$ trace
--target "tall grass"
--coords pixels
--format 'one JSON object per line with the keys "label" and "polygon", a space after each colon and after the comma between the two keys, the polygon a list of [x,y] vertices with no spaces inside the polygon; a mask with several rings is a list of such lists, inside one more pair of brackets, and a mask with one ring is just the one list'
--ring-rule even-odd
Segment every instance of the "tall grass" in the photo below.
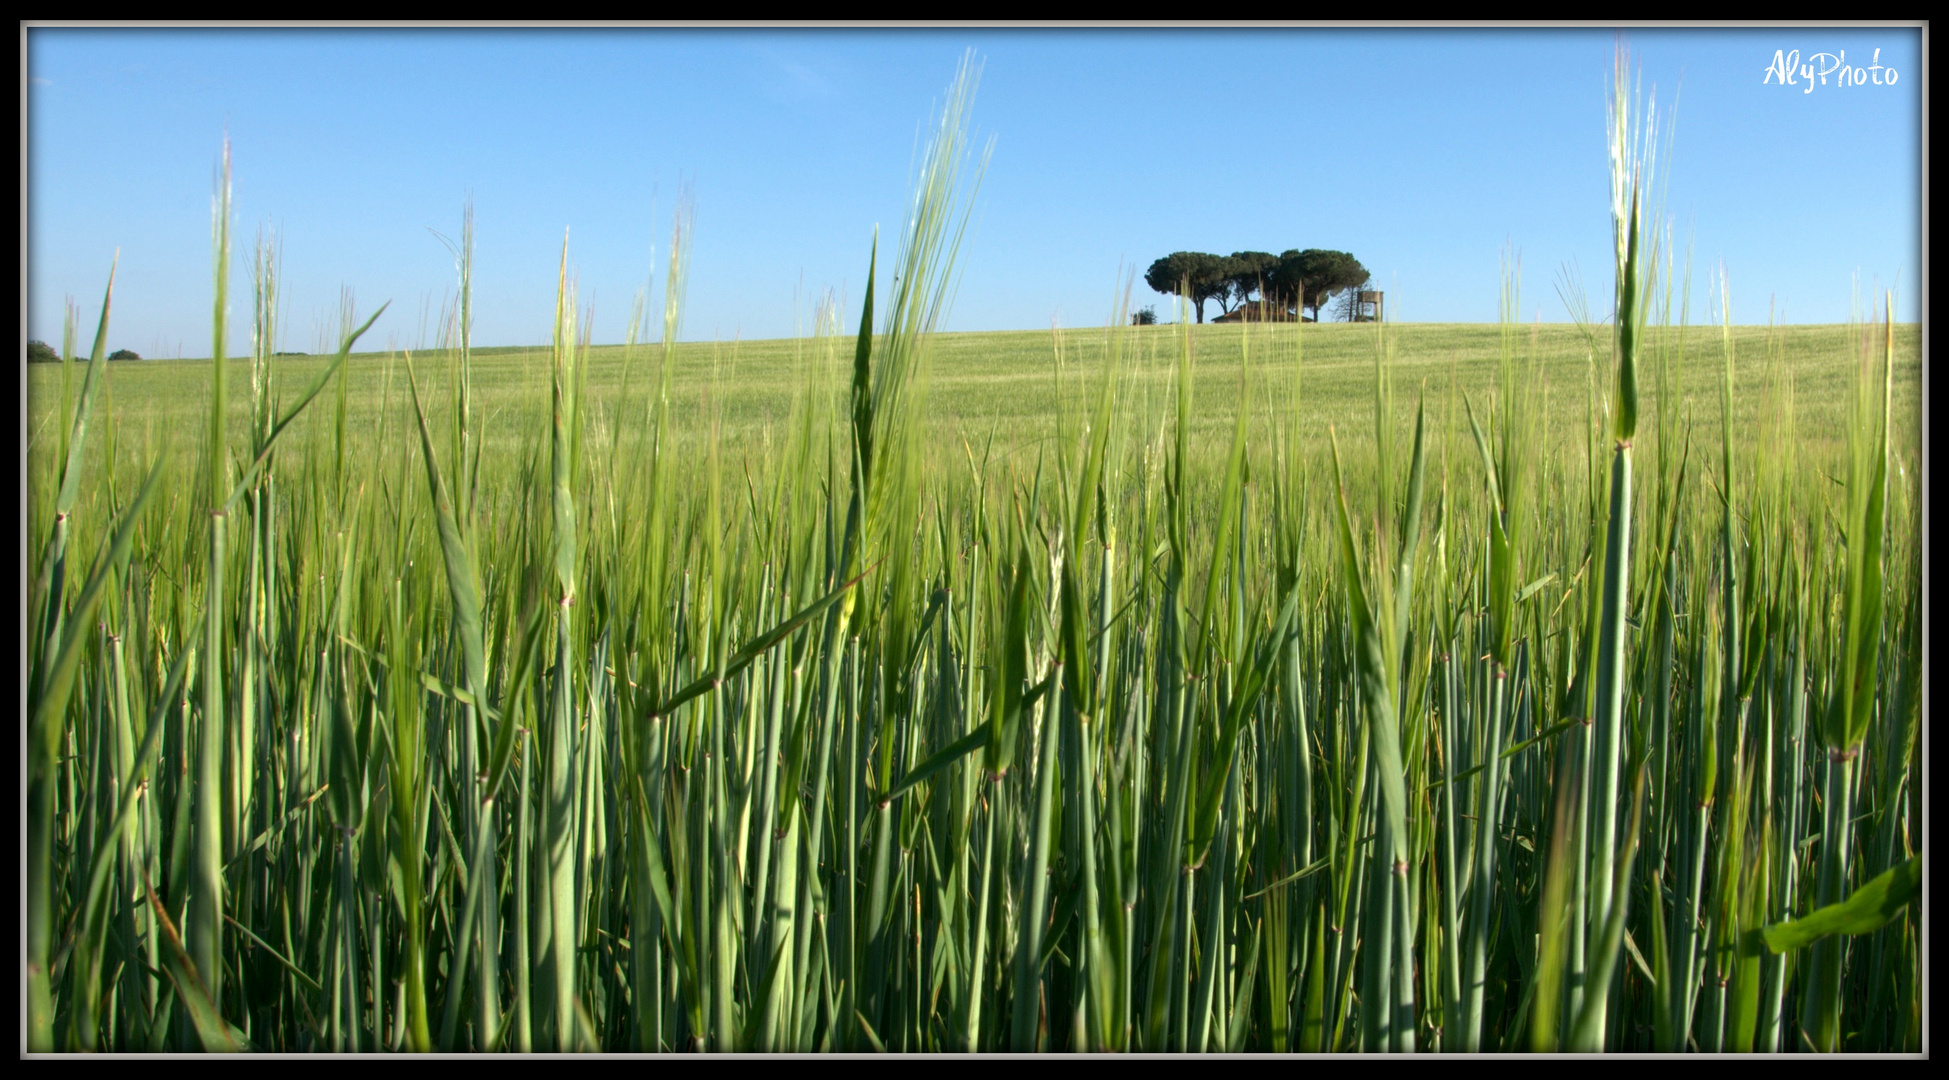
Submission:
{"label": "tall grass", "polygon": [[[1191,390],[1204,332],[1138,336],[1124,327],[1054,337],[1054,437],[1020,444],[997,426],[952,437],[928,418],[930,357],[981,164],[967,138],[973,64],[950,89],[884,278],[876,238],[855,339],[824,306],[800,352],[787,429],[734,459],[711,412],[689,418],[671,400],[691,219],[680,209],[669,253],[660,348],[639,349],[640,306],[615,381],[596,380],[565,243],[549,358],[512,416],[485,417],[473,388],[471,212],[455,245],[460,290],[438,350],[399,356],[359,437],[345,358],[370,324],[345,311],[337,357],[294,394],[276,378],[276,248],[255,259],[247,437],[235,440],[223,337],[229,223],[227,169],[217,202],[214,373],[201,458],[150,442],[142,476],[97,469],[108,301],[78,390],[70,360],[54,450],[35,462],[28,699],[28,1048],[44,1050],[1353,1051],[1919,1049],[1921,587],[1916,449],[1893,437],[1893,328],[1862,325],[1845,455],[1796,446],[1791,380],[1771,355],[1759,431],[1733,425],[1734,336],[1708,360],[1671,320],[1672,251],[1657,229],[1652,137],[1620,56],[1611,113],[1617,286],[1609,329],[1584,318],[1585,396],[1544,383],[1536,338],[1514,325],[1521,274],[1508,263],[1496,385],[1434,379],[1397,397],[1397,339],[1374,327],[1372,430],[1334,426],[1323,454],[1302,430],[1302,329],[1250,328],[1240,341],[1230,430],[1194,437]],[[1694,447],[1681,365],[1722,368],[1720,447]],[[1552,451],[1544,421],[1567,408],[1584,416],[1581,440]]]}

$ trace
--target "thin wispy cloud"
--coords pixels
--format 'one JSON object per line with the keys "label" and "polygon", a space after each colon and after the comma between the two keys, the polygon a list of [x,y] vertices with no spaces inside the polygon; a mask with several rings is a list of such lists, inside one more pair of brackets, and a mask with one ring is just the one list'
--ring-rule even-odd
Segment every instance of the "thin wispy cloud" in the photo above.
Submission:
{"label": "thin wispy cloud", "polygon": [[798,55],[773,47],[759,46],[753,51],[770,77],[768,89],[776,96],[789,101],[803,101],[809,98],[821,101],[837,101],[843,94],[834,78],[835,70],[831,65],[818,65]]}

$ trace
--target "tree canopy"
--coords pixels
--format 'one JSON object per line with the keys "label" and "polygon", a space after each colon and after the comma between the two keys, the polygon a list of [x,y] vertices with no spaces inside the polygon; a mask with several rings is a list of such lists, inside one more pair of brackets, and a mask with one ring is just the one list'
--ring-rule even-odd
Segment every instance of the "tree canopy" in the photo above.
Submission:
{"label": "tree canopy", "polygon": [[1218,299],[1223,310],[1230,310],[1226,305],[1231,289],[1228,260],[1208,253],[1179,251],[1155,261],[1146,272],[1145,281],[1156,292],[1182,297],[1195,308],[1198,322],[1204,322],[1204,304],[1207,300]]}
{"label": "tree canopy", "polygon": [[1154,261],[1144,276],[1148,285],[1157,292],[1184,297],[1196,309],[1198,322],[1203,323],[1205,301],[1216,300],[1225,314],[1259,294],[1268,301],[1284,301],[1289,307],[1310,308],[1316,320],[1321,306],[1334,294],[1366,285],[1371,275],[1350,253],[1322,249],[1288,250],[1279,255],[1261,251],[1240,251],[1227,256],[1182,250]]}
{"label": "tree canopy", "polygon": [[1280,257],[1264,251],[1243,251],[1224,256],[1209,253],[1180,251],[1155,261],[1146,272],[1145,280],[1156,292],[1181,296],[1192,303],[1197,312],[1197,321],[1204,322],[1204,302],[1215,299],[1226,314],[1269,286],[1280,263]]}
{"label": "tree canopy", "polygon": [[1370,279],[1368,271],[1348,252],[1321,249],[1283,251],[1269,278],[1269,285],[1289,303],[1302,308],[1312,308],[1316,320],[1321,307],[1332,294],[1364,286]]}
{"label": "tree canopy", "polygon": [[1268,252],[1258,251],[1233,252],[1227,260],[1229,273],[1230,297],[1234,306],[1249,301],[1255,292],[1261,292],[1270,280],[1279,263],[1279,257]]}

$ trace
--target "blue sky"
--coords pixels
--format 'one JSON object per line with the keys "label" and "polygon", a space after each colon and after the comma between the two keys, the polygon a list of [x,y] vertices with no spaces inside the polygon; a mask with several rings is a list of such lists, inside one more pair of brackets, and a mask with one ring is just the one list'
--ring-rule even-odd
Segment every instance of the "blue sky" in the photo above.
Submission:
{"label": "blue sky", "polygon": [[[477,208],[476,343],[495,345],[546,341],[563,230],[598,342],[621,340],[631,297],[661,262],[680,187],[694,191],[696,234],[683,337],[786,336],[827,288],[858,304],[873,227],[896,237],[922,135],[965,49],[983,62],[973,127],[994,140],[948,330],[1098,325],[1107,317],[1118,274],[1175,250],[1334,248],[1355,253],[1387,292],[1391,317],[1411,321],[1494,321],[1503,246],[1521,252],[1524,318],[1565,319],[1553,282],[1564,263],[1579,266],[1595,311],[1607,310],[1610,273],[1605,101],[1616,34],[1609,30],[281,30],[275,31],[46,29],[28,30],[28,335],[58,342],[64,297],[75,297],[90,324],[113,253],[122,253],[110,345],[154,355],[209,355],[211,189],[225,131],[233,143],[237,250],[231,332],[247,331],[246,253],[260,226],[276,230],[284,252],[284,348],[311,349],[349,287],[363,312],[391,299],[376,341],[418,345],[453,287],[453,259],[428,230],[456,234],[467,195]],[[1711,266],[1725,262],[1737,322],[1846,320],[1856,288],[1898,286],[1897,317],[1918,318],[1921,262],[1921,32],[1909,29],[1631,30],[1627,37],[1663,117],[1677,101],[1666,208],[1692,257],[1696,319]],[[1833,54],[1865,69],[1877,50],[1895,85],[1765,82],[1776,53]],[[1138,280],[1134,303],[1170,308]]]}

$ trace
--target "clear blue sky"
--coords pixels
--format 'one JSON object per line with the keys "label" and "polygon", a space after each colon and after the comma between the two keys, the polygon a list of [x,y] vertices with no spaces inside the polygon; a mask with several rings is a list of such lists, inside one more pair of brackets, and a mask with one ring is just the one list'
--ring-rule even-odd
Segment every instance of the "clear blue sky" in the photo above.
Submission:
{"label": "clear blue sky", "polygon": [[[1106,319],[1117,273],[1175,250],[1337,248],[1355,253],[1387,291],[1391,317],[1413,321],[1494,321],[1504,243],[1522,254],[1524,318],[1565,319],[1552,282],[1563,263],[1580,265],[1595,311],[1607,311],[1610,274],[1605,104],[1615,36],[1610,30],[1130,30],[1104,31],[28,30],[28,335],[58,342],[64,296],[76,297],[90,326],[113,252],[122,252],[110,346],[157,354],[209,355],[211,187],[225,131],[233,142],[237,249],[232,342],[247,342],[246,252],[259,226],[275,228],[284,248],[285,348],[310,349],[347,286],[363,311],[393,300],[372,341],[414,346],[453,286],[453,259],[427,229],[455,234],[470,191],[478,216],[476,343],[488,345],[546,341],[563,229],[599,342],[621,340],[630,300],[663,253],[680,184],[694,187],[697,228],[684,338],[785,336],[828,287],[857,305],[873,226],[896,237],[920,140],[965,48],[985,65],[973,112],[977,137],[995,136],[949,330],[1095,325]],[[1627,37],[1664,117],[1677,97],[1667,208],[1694,266],[1696,320],[1710,266],[1726,263],[1737,322],[1846,320],[1855,288],[1898,285],[1898,318],[1917,318],[1921,267],[1921,38],[1918,29],[1632,30]],[[1783,86],[1763,80],[1776,51],[1839,54],[1864,69],[1877,51],[1897,84]],[[1134,302],[1170,307],[1138,281]]]}

